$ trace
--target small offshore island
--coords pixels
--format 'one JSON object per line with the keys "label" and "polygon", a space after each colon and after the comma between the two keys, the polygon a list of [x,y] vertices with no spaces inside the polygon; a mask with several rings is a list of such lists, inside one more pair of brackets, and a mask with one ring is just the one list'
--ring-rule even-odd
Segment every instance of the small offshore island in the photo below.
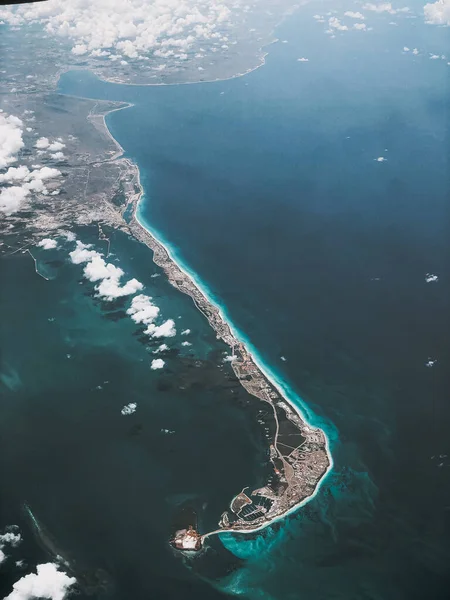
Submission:
{"label": "small offshore island", "polygon": [[176,532],[175,536],[171,542],[176,549],[187,551],[197,551],[202,548],[204,540],[212,535],[227,532],[249,533],[262,529],[297,508],[314,494],[320,482],[333,465],[325,433],[320,429],[307,424],[297,406],[287,400],[262,371],[243,342],[237,339],[218,307],[209,300],[190,276],[174,260],[165,246],[140,223],[136,215],[139,202],[143,194],[137,166],[123,158],[118,160],[128,161],[128,176],[124,191],[127,201],[123,214],[132,214],[128,227],[132,235],[152,249],[154,262],[164,270],[170,283],[178,290],[190,296],[199,310],[203,313],[216,333],[232,350],[231,366],[239,382],[249,393],[270,406],[272,425],[269,429],[270,459],[273,466],[273,474],[266,485],[246,493],[245,488],[232,499],[228,510],[222,514],[217,529],[202,535],[191,526]]}

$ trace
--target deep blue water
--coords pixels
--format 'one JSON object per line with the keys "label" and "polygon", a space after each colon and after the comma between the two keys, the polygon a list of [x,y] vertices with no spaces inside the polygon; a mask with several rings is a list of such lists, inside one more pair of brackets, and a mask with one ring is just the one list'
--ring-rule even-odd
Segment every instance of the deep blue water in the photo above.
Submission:
{"label": "deep blue water", "polygon": [[[311,17],[321,9],[316,6],[303,8],[279,28],[276,36],[289,42],[272,45],[265,66],[244,77],[222,82],[164,87],[133,87],[105,84],[88,73],[72,72],[61,77],[60,92],[82,96],[133,102],[134,107],[108,116],[109,129],[139,166],[145,194],[140,213],[211,292],[233,322],[285,385],[305,401],[332,437],[335,468],[315,500],[279,526],[253,540],[223,536],[223,544],[244,562],[234,572],[211,583],[214,587],[253,598],[295,599],[445,599],[450,588],[450,515],[448,367],[450,229],[448,163],[448,66],[444,60],[430,60],[427,53],[449,54],[446,30],[423,25],[422,18],[368,14],[372,32],[345,32],[331,40]],[[159,559],[156,597],[170,597],[174,561]],[[213,590],[192,582],[183,597],[213,598]],[[234,417],[247,437],[248,419],[228,416],[225,407],[222,419]],[[401,53],[404,46],[421,48],[419,57]],[[427,272],[439,274],[439,283],[425,284]],[[208,481],[200,477],[194,486],[207,494]],[[150,255],[142,252],[136,260],[150,268]],[[256,472],[251,458],[241,475]],[[424,366],[430,356],[438,361],[432,369]],[[306,64],[296,61],[301,55],[310,58]],[[143,577],[138,566],[133,576]],[[212,581],[210,565],[205,576]],[[237,475],[230,470],[228,483]]]}

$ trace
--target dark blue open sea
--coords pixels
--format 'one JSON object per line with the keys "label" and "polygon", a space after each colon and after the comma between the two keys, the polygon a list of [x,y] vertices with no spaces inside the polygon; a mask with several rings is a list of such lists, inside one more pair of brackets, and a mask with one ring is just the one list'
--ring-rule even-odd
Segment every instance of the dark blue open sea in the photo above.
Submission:
{"label": "dark blue open sea", "polygon": [[[144,193],[138,218],[170,247],[178,260],[196,276],[289,394],[302,400],[314,422],[323,426],[330,438],[335,467],[315,499],[280,524],[252,538],[223,535],[203,557],[184,563],[166,544],[175,508],[191,501],[205,530],[212,525],[236,490],[265,475],[263,439],[243,390],[241,405],[230,392],[226,366],[216,369],[222,347],[189,299],[169,287],[152,262],[150,251],[121,234],[113,234],[112,248],[122,268],[145,283],[163,311],[193,330],[192,351],[168,357],[168,369],[157,376],[148,369],[148,353],[133,324],[95,301],[75,265],[46,265],[59,273],[50,283],[34,276],[32,261],[23,254],[8,263],[21,306],[0,306],[17,314],[8,326],[11,401],[1,433],[14,462],[0,452],[3,480],[17,482],[4,500],[13,520],[19,500],[30,504],[55,541],[87,575],[100,568],[108,573],[109,597],[126,600],[181,598],[211,600],[233,594],[252,599],[285,600],[445,600],[450,590],[450,333],[449,95],[447,62],[429,59],[429,53],[450,53],[446,28],[432,28],[419,19],[370,13],[371,32],[350,31],[331,39],[312,17],[319,6],[303,7],[276,30],[281,42],[270,46],[265,65],[245,76],[221,82],[152,87],[126,86],[103,83],[88,72],[74,71],[61,76],[59,92],[86,97],[130,102],[135,106],[108,115],[108,128],[140,170]],[[138,411],[126,419],[119,414],[122,404],[138,401]],[[24,343],[32,335],[44,340],[45,354]],[[204,360],[196,377],[188,358]],[[46,308],[40,322],[32,315],[35,305]],[[77,234],[84,241],[95,240],[94,230]],[[403,46],[420,47],[421,54],[402,53]],[[438,282],[425,283],[426,273],[438,274]],[[160,435],[161,427],[177,431],[173,436]],[[68,472],[66,454],[77,454]]]}

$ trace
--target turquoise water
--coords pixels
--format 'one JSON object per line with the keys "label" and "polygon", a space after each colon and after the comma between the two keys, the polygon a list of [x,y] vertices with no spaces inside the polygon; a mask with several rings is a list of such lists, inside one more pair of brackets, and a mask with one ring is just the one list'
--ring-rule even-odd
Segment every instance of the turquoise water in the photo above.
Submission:
{"label": "turquoise water", "polygon": [[[110,303],[96,299],[94,285],[82,278],[82,266],[71,264],[68,255],[75,245],[59,238],[59,249],[50,251],[34,249],[39,271],[48,277],[48,281],[36,275],[30,255],[19,253],[2,257],[2,275],[10,294],[1,294],[2,325],[1,330],[2,362],[1,366],[2,404],[0,473],[9,484],[2,494],[2,527],[15,522],[20,528],[25,542],[15,550],[6,550],[9,558],[2,570],[1,592],[6,594],[16,579],[25,572],[11,561],[25,559],[28,566],[63,555],[80,583],[82,597],[103,595],[97,574],[101,572],[110,598],[141,597],[180,593],[188,587],[197,597],[216,598],[209,584],[204,584],[183,565],[168,543],[179,509],[187,505],[197,512],[202,531],[213,529],[231,497],[250,481],[263,484],[267,461],[262,432],[257,425],[258,406],[233,379],[230,367],[221,361],[227,348],[219,342],[190,299],[172,288],[161,274],[149,258],[149,249],[119,233],[108,232],[111,236],[111,261],[142,282],[165,318],[174,317],[178,332],[175,338],[150,341],[125,313],[129,298]],[[94,228],[77,229],[77,238],[101,251],[105,249]],[[163,340],[171,349],[162,355],[166,363],[161,371],[150,370],[153,351]],[[214,562],[223,574],[236,563],[223,550]],[[37,534],[23,507],[29,506],[45,533],[43,537]],[[132,401],[138,405],[134,415],[121,416],[121,408]],[[211,574],[214,569],[202,563],[196,566],[196,572]],[[188,338],[193,346],[185,348],[180,343]],[[179,334],[184,328],[192,329],[188,337]]]}
{"label": "turquoise water", "polygon": [[[104,84],[88,73],[68,73],[59,80],[62,93],[132,102],[135,106],[108,116],[108,127],[140,169],[145,193],[139,217],[158,232],[180,261],[192,271],[288,393],[296,396],[311,419],[325,428],[331,440],[334,468],[316,498],[295,514],[253,538],[221,535],[210,552],[184,565],[163,549],[172,511],[191,495],[205,527],[244,480],[264,474],[264,457],[250,407],[243,411],[220,386],[197,394],[204,372],[188,398],[156,389],[159,381],[134,365],[147,355],[128,320],[110,321],[87,295],[70,331],[97,319],[88,340],[111,339],[118,382],[126,377],[114,414],[123,423],[118,410],[129,393],[140,393],[145,441],[119,450],[106,446],[104,468],[113,482],[117,464],[124,464],[117,486],[100,493],[90,477],[80,489],[97,489],[88,519],[101,515],[97,550],[88,550],[92,534],[67,527],[61,542],[89,563],[115,573],[116,596],[212,598],[222,592],[260,599],[445,599],[449,590],[450,522],[448,368],[449,233],[448,208],[448,95],[446,62],[430,60],[428,53],[449,54],[446,29],[425,26],[421,18],[368,14],[367,23],[374,31],[346,32],[331,40],[311,17],[328,5],[304,7],[276,31],[288,43],[272,45],[265,66],[244,77],[218,83],[154,88]],[[170,289],[162,278],[149,278],[155,268],[146,249],[123,239],[116,250],[122,268],[151,286],[168,316],[179,315],[198,333],[193,352],[207,358],[217,347],[211,331],[188,299]],[[174,453],[163,452],[155,436],[162,421],[171,423],[181,413],[183,422],[197,423],[195,439],[186,440],[185,428]],[[121,437],[101,412],[89,440],[104,432],[113,448]],[[124,478],[131,463],[138,491],[123,498]],[[26,378],[14,359],[8,372],[12,387]],[[438,284],[425,284],[427,271],[440,275]],[[178,378],[179,359],[174,357],[169,379]],[[420,48],[420,56],[402,54],[403,46]],[[38,516],[46,495],[36,496]],[[29,333],[26,319],[18,348]],[[29,352],[30,370],[36,372],[34,353]],[[438,361],[432,369],[424,365],[430,356]],[[208,406],[207,421],[196,422]],[[200,468],[191,471],[193,461],[202,460]],[[69,410],[66,427],[74,422]],[[204,456],[220,459],[220,466]],[[111,455],[119,457],[112,468]]]}

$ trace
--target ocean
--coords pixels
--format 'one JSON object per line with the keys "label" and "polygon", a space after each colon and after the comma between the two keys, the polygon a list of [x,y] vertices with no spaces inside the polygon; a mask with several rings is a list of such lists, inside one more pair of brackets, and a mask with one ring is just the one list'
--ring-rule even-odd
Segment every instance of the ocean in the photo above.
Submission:
{"label": "ocean", "polygon": [[[144,193],[138,217],[168,245],[176,258],[200,281],[287,393],[302,403],[312,422],[326,429],[335,466],[315,498],[292,516],[253,537],[223,535],[200,557],[184,561],[166,545],[171,521],[179,508],[187,504],[197,511],[200,526],[208,529],[237,490],[264,474],[266,456],[253,405],[236,399],[220,357],[225,350],[189,299],[171,288],[152,263],[150,251],[119,233],[113,233],[112,249],[123,270],[145,282],[162,311],[193,331],[192,351],[171,355],[166,373],[150,374],[148,353],[131,321],[95,301],[76,267],[47,254],[42,267],[58,274],[50,283],[35,275],[30,257],[21,254],[8,264],[21,301],[1,308],[13,315],[6,331],[11,402],[1,435],[9,454],[0,453],[4,479],[15,484],[7,487],[6,509],[17,522],[17,506],[25,501],[90,582],[97,568],[108,596],[115,598],[219,598],[231,594],[269,600],[325,599],[444,600],[450,588],[450,410],[448,399],[450,264],[448,152],[448,66],[444,60],[429,60],[430,53],[445,54],[449,51],[445,29],[431,28],[420,20],[373,14],[371,31],[348,31],[331,38],[313,18],[318,6],[304,6],[276,30],[277,43],[269,46],[265,65],[249,74],[226,81],[172,86],[127,86],[104,83],[88,72],[72,71],[60,77],[59,92],[77,96],[131,102],[133,107],[109,114],[106,123],[128,156],[139,166]],[[138,402],[136,414],[122,418],[119,408],[129,402]],[[78,238],[98,244],[95,231],[82,231]],[[67,473],[67,456],[77,453],[72,472]],[[190,377],[196,359],[203,361],[198,376]],[[418,56],[403,50],[404,46],[421,48]],[[438,281],[426,283],[427,273],[438,275]],[[45,346],[25,343],[32,336]]]}

